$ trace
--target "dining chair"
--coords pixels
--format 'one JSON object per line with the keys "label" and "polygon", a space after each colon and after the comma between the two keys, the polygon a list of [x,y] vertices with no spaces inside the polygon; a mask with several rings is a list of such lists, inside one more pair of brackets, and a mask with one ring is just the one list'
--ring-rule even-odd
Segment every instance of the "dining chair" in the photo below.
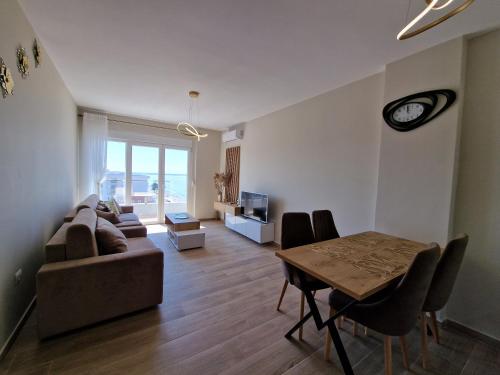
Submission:
{"label": "dining chair", "polygon": [[453,289],[465,252],[469,237],[465,234],[461,234],[447,244],[439,260],[426,298],[422,309],[421,320],[422,365],[425,370],[427,366],[427,314],[430,314],[430,325],[432,334],[436,343],[440,344],[439,330],[436,317],[436,312],[442,309],[448,301]]}
{"label": "dining chair", "polygon": [[[315,243],[314,235],[309,214],[301,212],[289,212],[283,214],[282,218],[281,235],[281,249],[284,250],[300,246]],[[285,277],[285,281],[283,285],[277,308],[279,310],[288,285],[289,284],[293,285],[302,290],[306,288],[313,291],[328,288],[328,285],[304,273],[303,279],[305,284],[304,286],[298,276],[296,268],[287,263],[283,262],[282,266]],[[304,316],[305,296],[302,291],[300,305],[300,321]],[[302,326],[299,330],[299,338],[301,341],[303,331]]]}
{"label": "dining chair", "polygon": [[335,225],[335,224],[331,210],[317,210],[312,212],[312,217],[314,230],[314,234],[316,242],[326,241],[327,240],[339,238],[340,236]]}
{"label": "dining chair", "polygon": [[[404,336],[410,332],[416,324],[424,303],[439,258],[440,248],[434,242],[429,248],[418,253],[415,257],[407,272],[395,288],[388,290],[383,290],[377,294],[347,309],[345,315],[355,321],[367,327],[384,335],[385,365],[385,375],[392,375],[392,336],[399,336],[403,357],[404,368],[409,369],[406,340]],[[338,290],[330,292],[329,301],[332,314],[353,302],[352,298]]]}

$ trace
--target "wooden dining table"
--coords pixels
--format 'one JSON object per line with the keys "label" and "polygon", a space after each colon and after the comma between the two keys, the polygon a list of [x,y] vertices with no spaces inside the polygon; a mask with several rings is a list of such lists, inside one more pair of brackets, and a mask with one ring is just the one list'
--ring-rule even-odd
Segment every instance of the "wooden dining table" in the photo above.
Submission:
{"label": "wooden dining table", "polygon": [[284,335],[288,338],[308,320],[312,317],[318,330],[328,327],[332,339],[345,374],[350,375],[354,373],[334,321],[338,317],[345,314],[350,307],[360,302],[386,287],[398,278],[406,273],[417,253],[426,249],[429,245],[377,232],[369,231],[336,239],[315,243],[276,252],[276,256],[296,268],[297,276],[302,280],[301,285],[307,285],[304,281],[307,274],[352,297],[353,301],[324,322],[319,311],[311,290],[303,290],[310,309],[309,313]]}

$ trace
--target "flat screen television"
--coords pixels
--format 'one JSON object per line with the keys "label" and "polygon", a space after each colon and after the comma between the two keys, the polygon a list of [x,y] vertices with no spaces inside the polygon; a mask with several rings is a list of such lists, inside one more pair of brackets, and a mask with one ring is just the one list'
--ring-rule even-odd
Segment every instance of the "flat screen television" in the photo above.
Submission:
{"label": "flat screen television", "polygon": [[242,208],[241,214],[246,217],[266,223],[267,223],[268,219],[268,196],[264,194],[254,193],[242,191],[240,197],[240,205]]}

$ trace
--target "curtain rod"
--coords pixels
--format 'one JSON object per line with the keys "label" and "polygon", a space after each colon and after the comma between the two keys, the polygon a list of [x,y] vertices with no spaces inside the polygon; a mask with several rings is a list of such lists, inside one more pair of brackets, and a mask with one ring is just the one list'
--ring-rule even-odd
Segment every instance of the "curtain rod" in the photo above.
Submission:
{"label": "curtain rod", "polygon": [[[177,132],[177,130],[173,128],[164,127],[152,125],[136,123],[134,122],[119,120],[112,119],[108,119],[108,121],[110,121],[127,124],[142,126],[160,129],[163,130],[168,130]],[[78,114],[78,117],[83,117],[83,115],[82,114]]]}

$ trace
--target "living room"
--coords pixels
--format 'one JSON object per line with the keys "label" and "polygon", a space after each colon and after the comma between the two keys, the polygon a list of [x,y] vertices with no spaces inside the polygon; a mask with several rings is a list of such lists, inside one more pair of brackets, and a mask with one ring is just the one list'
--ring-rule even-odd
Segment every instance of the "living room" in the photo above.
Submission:
{"label": "living room", "polygon": [[[36,0],[1,0],[0,5],[0,164],[4,213],[0,228],[0,369],[6,374],[46,373],[229,374],[395,374],[404,373],[439,374],[498,373],[500,369],[500,265],[499,168],[500,132],[500,2],[493,0],[387,0],[375,2],[329,1],[300,2],[186,1],[145,2]],[[383,303],[380,292],[395,297],[419,282],[419,291],[397,303],[396,313]],[[425,308],[440,275],[448,275],[437,307]],[[374,301],[380,304],[381,313],[362,313]]]}

